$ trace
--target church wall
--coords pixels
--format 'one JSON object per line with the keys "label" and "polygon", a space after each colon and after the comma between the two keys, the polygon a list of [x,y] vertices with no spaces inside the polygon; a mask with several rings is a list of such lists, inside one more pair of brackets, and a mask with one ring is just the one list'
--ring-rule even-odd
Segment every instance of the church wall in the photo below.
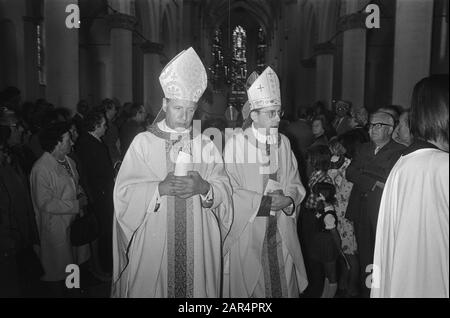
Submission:
{"label": "church wall", "polygon": [[26,84],[26,75],[27,71],[25,67],[25,45],[24,22],[23,17],[26,16],[26,5],[25,0],[10,1],[6,0],[2,0],[0,3],[0,35],[2,43],[2,49],[0,55],[1,59],[0,64],[0,71],[3,73],[0,76],[0,87],[15,86],[21,90],[23,100],[29,96]]}
{"label": "church wall", "polygon": [[392,103],[393,75],[395,28],[396,1],[386,0],[380,2],[382,8],[380,11],[380,28],[367,30],[366,35],[366,50],[365,81],[365,106],[367,110],[372,111],[383,105],[387,105]]}
{"label": "church wall", "polygon": [[94,20],[88,31],[88,36],[86,45],[87,54],[86,58],[88,60],[82,63],[90,66],[85,75],[89,78],[86,82],[80,82],[80,99],[86,99],[92,105],[97,105],[105,98],[112,98],[112,75],[110,42],[109,31],[105,18],[101,16]]}
{"label": "church wall", "polygon": [[[335,37],[339,18],[363,8],[365,0],[287,0],[272,2],[241,1],[235,0],[234,19],[246,24],[249,44],[256,42],[257,26],[262,25],[267,31],[266,63],[275,69],[280,78],[283,107],[290,114],[295,115],[296,109],[308,106],[318,100],[324,101],[330,109],[332,98],[342,98],[372,110],[380,106],[393,103],[408,107],[413,85],[421,78],[431,73],[448,73],[448,1],[440,0],[377,0],[381,7],[381,29],[350,29]],[[36,24],[36,12],[30,11],[30,0],[0,0],[0,38],[5,45],[1,52],[0,74],[0,88],[13,84],[22,91],[22,100],[34,100],[43,96],[57,106],[64,106],[73,110],[78,99],[86,99],[91,104],[97,104],[104,98],[125,96],[121,102],[138,101],[154,114],[160,109],[162,95],[158,77],[164,65],[178,52],[190,46],[194,47],[208,69],[211,64],[211,38],[214,25],[228,19],[227,2],[209,2],[206,8],[203,2],[182,0],[109,0],[109,5],[123,13],[135,15],[138,21],[137,29],[145,39],[126,29],[117,28],[112,32],[103,13],[89,25],[89,31],[63,28],[67,14],[63,11],[66,5],[78,2],[71,0],[45,0],[44,21],[46,44],[45,51],[46,85],[39,85],[37,69]],[[163,55],[140,49],[146,39],[164,45]],[[215,92],[217,103],[211,104],[211,111],[218,114],[225,109],[224,92]],[[248,45],[248,72],[255,68],[255,46]],[[315,46],[331,40],[335,47],[327,50]],[[111,41],[112,33],[120,35],[114,45]],[[112,63],[127,58],[128,63]],[[61,8],[61,14],[56,14],[55,8]],[[130,40],[125,42],[122,32]]]}
{"label": "church wall", "polygon": [[431,62],[431,69],[430,73],[434,74],[449,73],[449,27],[448,23],[449,5],[449,0],[434,0],[433,29],[432,41]]}
{"label": "church wall", "polygon": [[433,1],[409,0],[397,0],[396,7],[396,18],[395,31],[394,54],[393,79],[393,90],[392,103],[398,105],[408,108],[410,107],[411,96],[414,85],[421,79],[429,75],[430,69],[431,45],[433,6]]}
{"label": "church wall", "polygon": [[79,1],[69,0],[44,0],[44,25],[46,49],[45,59],[46,69],[46,99],[57,107],[64,107],[74,111],[79,100],[79,40],[77,28],[67,28],[65,24],[66,16],[65,9],[68,4],[77,4]]}

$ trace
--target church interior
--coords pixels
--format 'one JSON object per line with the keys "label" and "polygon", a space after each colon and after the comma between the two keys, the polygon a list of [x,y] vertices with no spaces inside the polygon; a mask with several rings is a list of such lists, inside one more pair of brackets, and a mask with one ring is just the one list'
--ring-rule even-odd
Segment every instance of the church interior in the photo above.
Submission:
{"label": "church interior", "polygon": [[[449,55],[448,0],[0,0],[0,297],[41,297],[44,291],[51,298],[68,292],[70,297],[109,297],[114,276],[112,237],[117,203],[115,189],[121,176],[147,176],[143,173],[153,159],[159,173],[167,169],[167,179],[141,181],[144,186],[155,185],[154,203],[160,199],[160,185],[168,179],[170,169],[160,168],[171,148],[177,155],[189,146],[192,119],[200,119],[202,128],[219,128],[225,145],[224,128],[248,127],[268,157],[272,145],[282,144],[281,134],[257,134],[256,127],[267,132],[275,127],[286,136],[284,154],[293,169],[279,170],[296,177],[295,184],[285,189],[298,188],[298,202],[278,187],[272,193],[248,191],[256,199],[242,200],[264,208],[268,218],[276,211],[285,218],[298,261],[304,252],[309,285],[303,294],[291,293],[289,297],[370,297],[370,288],[366,280],[367,266],[372,266],[379,204],[391,169],[405,149],[430,148],[430,142],[440,150],[438,164],[423,164],[424,176],[436,176],[437,191],[424,199],[424,205],[443,217],[431,225],[443,233],[442,245],[423,241],[424,256],[416,257],[428,272],[416,281],[441,289],[440,274],[447,276],[445,297],[448,297],[448,213],[448,89]],[[55,223],[65,242],[65,255],[49,244],[52,257],[44,271],[33,248],[45,241],[37,230],[41,216],[74,217],[84,209],[104,228],[83,244],[76,245],[70,235],[72,218],[61,226]],[[191,84],[198,80],[202,85],[195,100],[168,97],[159,78],[167,64],[180,56],[180,52],[195,58],[198,75],[193,76],[187,61],[181,68]],[[183,203],[195,195],[198,211],[212,207],[215,189],[194,170],[192,174],[173,177],[180,189],[164,195]],[[339,234],[349,242],[345,254],[329,234],[324,244],[311,239],[333,228],[325,220],[339,197],[343,221],[347,209],[355,214],[355,220],[336,224],[348,224]],[[75,247],[90,243],[92,257],[82,263],[82,291],[74,291],[65,284],[64,261],[71,265]],[[151,148],[149,159],[141,166],[127,163],[138,147],[137,137],[145,134],[168,148]],[[63,199],[52,194],[34,178],[46,157],[62,182],[53,186]],[[39,211],[33,200],[49,197],[63,203],[61,209],[73,204],[71,213]],[[276,87],[260,108],[252,104],[250,92],[261,79],[267,88]],[[414,96],[418,83],[436,74],[439,89],[423,98]],[[435,135],[422,136],[413,122],[429,124]],[[273,221],[271,229],[272,255],[281,244]],[[180,116],[185,126],[173,124],[179,101],[186,108]],[[445,263],[437,271],[426,268],[426,258]],[[179,180],[189,180],[191,186],[204,185],[184,194],[186,184]],[[221,237],[218,233],[217,247],[211,249],[220,259]],[[322,208],[324,228],[314,232],[320,215]],[[324,281],[319,261],[332,273]],[[170,230],[184,246],[186,235]],[[220,177],[227,181],[219,152]],[[163,104],[167,111],[165,120],[158,120]],[[18,257],[19,253],[27,253],[36,263]],[[418,107],[433,115],[416,115]],[[430,238],[439,237],[439,231],[429,230]],[[264,175],[266,185],[277,174]],[[435,247],[444,249],[442,253],[428,254]],[[324,182],[324,195],[314,185]],[[37,268],[25,278],[23,269]],[[328,253],[316,261],[314,252]],[[71,155],[81,174],[71,167]],[[191,276],[179,280],[184,288]],[[429,274],[436,274],[437,280],[429,283]],[[409,244],[404,255],[416,251]],[[255,283],[253,288],[263,290],[264,285]],[[168,139],[173,133],[180,134],[178,139]],[[251,175],[248,184],[260,180]],[[153,135],[152,128],[167,139]],[[136,166],[142,168],[134,174],[130,172]],[[161,209],[175,210],[161,203]],[[217,143],[221,140],[202,134]],[[302,211],[298,220],[293,211]],[[68,187],[71,200],[65,200]],[[177,251],[172,258],[185,255]],[[17,220],[9,217],[17,211]],[[420,225],[429,228],[426,219]],[[365,157],[355,150],[365,150]],[[349,205],[354,195],[356,205]],[[437,172],[425,172],[435,167]],[[233,283],[245,281],[233,278]]]}
{"label": "church interior", "polygon": [[[159,112],[163,95],[158,78],[165,64],[182,50],[193,47],[202,60],[208,72],[208,87],[199,109],[201,118],[238,117],[246,98],[245,79],[254,71],[261,72],[267,65],[273,68],[280,79],[283,108],[288,119],[295,117],[297,111],[320,101],[332,110],[334,100],[348,100],[356,107],[364,107],[370,111],[391,103],[408,109],[413,85],[422,78],[431,74],[448,73],[449,47],[448,24],[448,0],[261,0],[0,0],[0,90],[13,86],[20,90],[22,102],[44,98],[57,107],[66,107],[74,113],[78,100],[86,100],[89,105],[97,105],[105,98],[113,98],[121,103],[140,102],[153,117]],[[74,12],[67,8],[75,3],[80,11]],[[374,4],[378,10],[372,12],[365,9]],[[79,24],[66,24],[79,16]]]}

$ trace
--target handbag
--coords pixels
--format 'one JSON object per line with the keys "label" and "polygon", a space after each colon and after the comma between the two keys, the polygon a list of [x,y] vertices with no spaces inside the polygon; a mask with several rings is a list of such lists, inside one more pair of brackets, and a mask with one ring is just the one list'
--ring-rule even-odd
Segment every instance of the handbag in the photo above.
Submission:
{"label": "handbag", "polygon": [[99,227],[97,219],[95,215],[90,212],[88,212],[82,216],[78,215],[70,225],[70,238],[72,246],[81,246],[89,243],[93,241],[98,238],[99,234]]}

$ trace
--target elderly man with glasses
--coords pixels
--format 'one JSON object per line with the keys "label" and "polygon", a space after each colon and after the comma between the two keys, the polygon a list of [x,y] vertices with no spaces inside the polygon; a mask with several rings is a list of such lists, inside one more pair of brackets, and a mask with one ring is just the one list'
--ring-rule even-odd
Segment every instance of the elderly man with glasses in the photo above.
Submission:
{"label": "elderly man with glasses", "polygon": [[356,151],[354,158],[347,170],[347,179],[354,184],[347,209],[346,216],[354,222],[357,241],[358,242],[361,273],[361,285],[363,297],[369,297],[370,293],[370,286],[366,283],[371,272],[370,264],[372,264],[374,250],[377,221],[379,206],[385,183],[390,171],[400,156],[405,147],[395,142],[392,138],[395,124],[395,120],[390,113],[379,110],[371,115],[368,124],[369,128],[370,142],[362,144]]}

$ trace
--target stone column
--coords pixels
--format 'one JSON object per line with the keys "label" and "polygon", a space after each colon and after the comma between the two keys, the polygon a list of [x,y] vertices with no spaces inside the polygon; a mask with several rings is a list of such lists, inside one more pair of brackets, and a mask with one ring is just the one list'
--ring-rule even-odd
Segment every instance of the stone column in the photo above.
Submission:
{"label": "stone column", "polygon": [[74,111],[79,98],[79,50],[78,46],[79,34],[77,28],[67,28],[65,22],[67,15],[65,11],[66,7],[71,4],[77,4],[79,1],[71,0],[46,0],[44,7],[45,55],[46,83],[46,99],[57,107],[65,107]]}
{"label": "stone column", "polygon": [[25,45],[24,58],[26,74],[27,74],[25,81],[25,91],[23,95],[29,100],[35,100],[40,97],[42,97],[44,93],[40,91],[39,79],[37,67],[37,51],[36,42],[37,38],[36,33],[37,25],[43,21],[42,17],[33,17],[23,16],[24,26],[24,39]]}
{"label": "stone column", "polygon": [[449,4],[448,0],[435,0],[433,23],[432,57],[431,60],[431,74],[449,74],[449,26],[448,24]]}
{"label": "stone column", "polygon": [[122,104],[126,102],[133,102],[132,85],[132,39],[133,35],[132,31],[136,22],[135,17],[122,13],[114,13],[107,16],[107,21],[111,30],[110,33],[110,39],[112,63],[112,97],[118,98]]}
{"label": "stone column", "polygon": [[433,1],[409,0],[397,0],[396,11],[395,36],[394,53],[393,92],[392,103],[409,108],[414,85],[421,79],[429,75],[430,69],[431,45],[433,13]]}
{"label": "stone column", "polygon": [[342,63],[342,88],[341,95],[342,99],[350,101],[357,107],[364,106],[365,73],[366,61],[366,33],[365,24],[366,14],[362,13],[354,13],[360,10],[362,5],[359,0],[346,0],[345,14],[338,20],[338,29],[343,32]]}
{"label": "stone column", "polygon": [[141,45],[144,56],[143,62],[144,66],[143,78],[144,104],[145,108],[155,116],[157,115],[162,105],[163,92],[159,82],[159,76],[162,70],[161,59],[160,55],[163,51],[163,44],[154,42],[147,41]]}
{"label": "stone column", "polygon": [[329,110],[331,105],[333,90],[333,70],[334,54],[336,50],[335,45],[329,41],[324,43],[319,43],[314,46],[314,54],[316,57],[316,101],[323,101]]}

